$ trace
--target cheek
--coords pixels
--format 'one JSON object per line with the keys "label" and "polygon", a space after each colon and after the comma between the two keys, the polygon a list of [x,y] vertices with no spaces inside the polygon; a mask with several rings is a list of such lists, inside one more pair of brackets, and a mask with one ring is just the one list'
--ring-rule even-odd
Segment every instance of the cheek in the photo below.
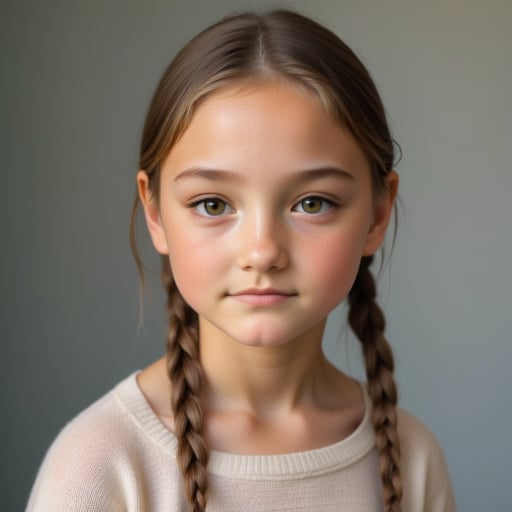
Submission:
{"label": "cheek", "polygon": [[360,231],[356,233],[346,233],[336,237],[332,237],[317,245],[317,251],[310,255],[311,269],[311,277],[324,292],[325,300],[334,307],[346,297],[354,282],[357,274],[363,253],[364,244],[366,239],[364,231]]}
{"label": "cheek", "polygon": [[168,231],[169,258],[173,275],[177,285],[187,302],[192,303],[201,295],[205,289],[210,289],[219,279],[221,264],[218,260],[218,252],[215,248],[215,241],[202,238],[189,231],[178,230],[180,232]]}
{"label": "cheek", "polygon": [[354,281],[361,261],[361,256],[353,252],[346,252],[337,250],[331,246],[329,249],[325,250],[323,254],[316,258],[314,268],[314,277],[318,282],[322,283],[328,294],[331,292],[336,293],[342,290],[347,294]]}

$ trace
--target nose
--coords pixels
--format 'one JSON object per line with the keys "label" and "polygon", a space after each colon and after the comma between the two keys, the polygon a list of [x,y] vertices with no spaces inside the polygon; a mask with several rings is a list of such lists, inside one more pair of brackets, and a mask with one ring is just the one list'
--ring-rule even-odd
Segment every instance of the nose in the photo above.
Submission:
{"label": "nose", "polygon": [[289,258],[286,239],[286,233],[278,219],[274,216],[264,215],[255,215],[253,219],[247,219],[244,223],[239,233],[239,238],[237,246],[237,262],[240,268],[247,271],[255,271],[260,273],[277,271],[285,268],[288,264]]}

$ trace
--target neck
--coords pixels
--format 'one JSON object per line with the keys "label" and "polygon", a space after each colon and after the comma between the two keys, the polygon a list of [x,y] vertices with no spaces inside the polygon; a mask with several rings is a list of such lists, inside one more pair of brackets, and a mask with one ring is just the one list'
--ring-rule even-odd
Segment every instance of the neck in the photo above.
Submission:
{"label": "neck", "polygon": [[322,338],[325,325],[325,321],[316,325],[298,338],[276,346],[252,346],[244,345],[231,338],[206,321],[200,321],[200,357],[205,379],[204,383],[205,403],[209,410],[240,409],[252,412],[261,417],[270,416],[292,410],[297,407],[316,404],[329,394],[330,381],[337,372],[326,359],[322,351]]}

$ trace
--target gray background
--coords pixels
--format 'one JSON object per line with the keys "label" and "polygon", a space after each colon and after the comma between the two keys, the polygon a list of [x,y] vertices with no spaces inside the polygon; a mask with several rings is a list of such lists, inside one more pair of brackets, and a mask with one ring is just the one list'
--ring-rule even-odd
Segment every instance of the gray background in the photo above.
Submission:
{"label": "gray background", "polygon": [[[364,58],[381,90],[396,139],[400,142],[405,156],[399,166],[403,204],[396,248],[381,281],[382,300],[389,319],[389,335],[395,351],[402,404],[429,425],[444,446],[460,511],[510,511],[512,405],[508,374],[512,361],[510,321],[512,235],[509,197],[511,190],[512,1],[321,0],[288,2],[228,1],[30,1],[2,2],[0,20],[0,130],[2,174],[1,291],[2,334],[0,368],[2,399],[1,511],[22,510],[36,471],[48,445],[66,421],[131,371],[141,368],[162,353],[164,316],[156,260],[145,250],[150,276],[143,327],[139,326],[138,282],[128,245],[128,219],[134,188],[138,143],[147,103],[160,75],[173,53],[191,36],[223,14],[243,8],[288,5],[308,13],[338,32]],[[340,366],[360,377],[359,348],[340,326],[340,314],[330,322],[326,350]]]}

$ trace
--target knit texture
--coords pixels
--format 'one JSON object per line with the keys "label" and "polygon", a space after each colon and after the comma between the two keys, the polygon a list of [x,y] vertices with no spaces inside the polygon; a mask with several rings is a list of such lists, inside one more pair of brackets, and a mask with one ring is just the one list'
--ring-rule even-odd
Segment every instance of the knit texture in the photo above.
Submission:
{"label": "knit texture", "polygon": [[[40,469],[27,506],[27,512],[98,512],[103,511],[150,512],[190,511],[186,501],[181,475],[175,459],[177,441],[173,434],[162,424],[145,399],[133,374],[75,418],[60,434],[49,450]],[[375,512],[382,511],[380,481],[374,435],[370,420],[371,404],[365,391],[366,414],[358,428],[347,438],[328,447],[297,453],[273,455],[241,455],[211,452],[208,468],[209,485],[208,512],[267,512],[272,511]],[[402,452],[401,468],[404,490],[402,509],[408,512],[452,512],[456,510],[443,453],[431,433],[416,418],[399,408],[399,434]]]}

